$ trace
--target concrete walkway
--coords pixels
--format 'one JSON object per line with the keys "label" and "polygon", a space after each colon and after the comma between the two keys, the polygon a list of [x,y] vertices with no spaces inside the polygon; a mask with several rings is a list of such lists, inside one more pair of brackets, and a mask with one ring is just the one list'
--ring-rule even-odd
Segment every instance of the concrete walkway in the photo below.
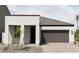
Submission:
{"label": "concrete walkway", "polygon": [[43,53],[79,53],[79,46],[74,45],[76,44],[63,43],[50,43],[46,45],[42,45],[42,47],[41,45]]}

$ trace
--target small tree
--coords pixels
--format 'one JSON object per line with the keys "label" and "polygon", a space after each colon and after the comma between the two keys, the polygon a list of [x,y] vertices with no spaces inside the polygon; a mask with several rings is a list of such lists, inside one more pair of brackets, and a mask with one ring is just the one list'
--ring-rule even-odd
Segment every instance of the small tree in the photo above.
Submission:
{"label": "small tree", "polygon": [[78,29],[78,25],[79,15],[76,16],[77,24],[77,31]]}
{"label": "small tree", "polygon": [[79,30],[76,30],[75,35],[75,41],[79,42]]}
{"label": "small tree", "polygon": [[79,15],[76,16],[77,24],[77,29],[75,33],[75,41],[79,42],[79,31],[78,27]]}

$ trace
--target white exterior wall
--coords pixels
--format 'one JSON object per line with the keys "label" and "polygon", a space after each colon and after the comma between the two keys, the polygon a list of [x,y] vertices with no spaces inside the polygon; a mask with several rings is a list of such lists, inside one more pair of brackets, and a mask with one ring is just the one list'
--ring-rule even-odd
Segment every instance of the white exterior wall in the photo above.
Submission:
{"label": "white exterior wall", "polygon": [[20,45],[24,45],[24,25],[21,25],[20,32],[21,30],[20,37]]}
{"label": "white exterior wall", "polygon": [[[28,25],[26,26],[30,25],[28,26],[35,25],[36,27],[36,44],[39,45],[40,41],[39,43],[40,38],[40,34],[39,30],[40,32],[39,25],[40,22],[39,17],[41,16],[5,16],[5,41],[3,38],[4,42],[2,43],[6,44],[10,44],[12,43],[8,41],[9,37],[8,38],[9,30],[9,25],[20,25],[21,26],[21,30],[24,30],[24,25]],[[20,44],[23,44],[23,42],[22,42],[24,37],[24,33],[22,33],[21,36],[20,40]]]}
{"label": "white exterior wall", "polygon": [[39,24],[39,16],[5,16],[5,24],[8,25],[35,25]]}
{"label": "white exterior wall", "polygon": [[[69,43],[74,43],[74,27],[72,26],[42,26],[41,29],[44,30],[69,30]],[[73,33],[72,34],[72,32],[73,32]]]}
{"label": "white exterior wall", "polygon": [[6,37],[6,33],[4,32],[2,32],[2,44],[5,44]]}
{"label": "white exterior wall", "polygon": [[9,27],[8,39],[10,40],[8,40],[11,45],[12,40],[14,37],[14,27]]}
{"label": "white exterior wall", "polygon": [[35,42],[38,46],[40,43],[40,38],[41,34],[39,33],[41,32],[40,29],[39,23],[36,27],[36,42]]}

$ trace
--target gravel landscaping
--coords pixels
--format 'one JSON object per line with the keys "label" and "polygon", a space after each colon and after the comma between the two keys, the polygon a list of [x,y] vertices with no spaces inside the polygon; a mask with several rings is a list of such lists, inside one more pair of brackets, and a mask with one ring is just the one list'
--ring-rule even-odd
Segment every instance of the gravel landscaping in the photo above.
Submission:
{"label": "gravel landscaping", "polygon": [[0,45],[0,53],[41,53],[42,52],[42,48],[41,47],[33,46],[26,46],[28,45],[23,46],[13,45],[6,46],[4,45]]}

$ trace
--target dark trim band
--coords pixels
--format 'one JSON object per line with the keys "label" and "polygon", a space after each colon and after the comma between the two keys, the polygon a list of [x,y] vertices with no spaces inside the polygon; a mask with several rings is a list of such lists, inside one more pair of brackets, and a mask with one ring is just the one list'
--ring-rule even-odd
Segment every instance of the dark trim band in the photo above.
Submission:
{"label": "dark trim band", "polygon": [[73,25],[39,25],[42,26],[75,26]]}

